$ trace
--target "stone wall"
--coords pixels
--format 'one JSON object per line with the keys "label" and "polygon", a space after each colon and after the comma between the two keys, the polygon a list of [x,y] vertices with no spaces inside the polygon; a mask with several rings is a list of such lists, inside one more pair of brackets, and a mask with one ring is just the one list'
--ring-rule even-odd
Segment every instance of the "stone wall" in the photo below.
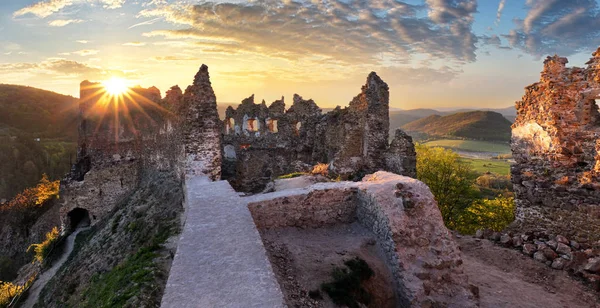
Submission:
{"label": "stone wall", "polygon": [[476,307],[476,300],[471,290],[462,267],[462,257],[458,246],[444,224],[436,202],[428,187],[416,179],[380,171],[365,177],[361,182],[339,182],[319,183],[306,187],[279,191],[247,197],[249,207],[258,228],[299,227],[303,228],[308,227],[316,228],[337,223],[346,223],[357,221],[374,234],[384,250],[387,258],[387,263],[393,274],[402,307]]}
{"label": "stone wall", "polygon": [[599,150],[600,117],[595,99],[600,99],[600,49],[595,52],[585,68],[574,67],[570,68],[566,67],[568,60],[559,56],[548,57],[545,61],[540,81],[525,88],[525,94],[521,101],[516,102],[517,118],[513,125],[511,146],[516,163],[511,167],[512,179],[516,196],[516,227],[523,231],[536,231],[543,230],[556,234],[561,234],[580,241],[600,239],[600,187],[598,175],[600,168]]}
{"label": "stone wall", "polygon": [[204,64],[195,77],[193,84],[188,87],[184,94],[178,86],[171,87],[164,100],[156,87],[145,89],[139,87],[131,88],[123,96],[112,96],[105,91],[102,84],[85,81],[81,83],[80,94],[80,120],[78,156],[70,174],[61,184],[61,206],[60,211],[64,227],[70,225],[68,213],[77,208],[86,209],[93,224],[105,217],[138,186],[140,177],[144,170],[152,169],[175,172],[178,176],[191,175],[202,175],[214,180],[220,178],[221,160],[221,124],[217,114],[216,99],[209,80],[208,69]]}
{"label": "stone wall", "polygon": [[319,190],[311,192],[306,195],[299,195],[277,198],[262,202],[247,204],[250,210],[257,228],[264,229],[286,227],[294,227],[305,228],[310,227],[315,228],[338,223],[349,223],[356,220],[356,209],[358,201],[357,196],[357,189],[345,189]]}
{"label": "stone wall", "polygon": [[347,108],[338,107],[325,115],[313,100],[306,100],[298,95],[294,95],[292,104],[286,112],[284,98],[277,100],[268,107],[264,101],[260,104],[254,104],[254,96],[244,99],[237,109],[228,107],[223,125],[223,178],[229,180],[237,190],[254,192],[262,190],[268,182],[279,175],[299,171],[304,171],[318,163],[329,163],[330,173],[340,175],[342,179],[360,179],[364,174],[381,170],[385,170],[414,177],[416,163],[413,140],[401,131],[397,132],[391,144],[389,144],[389,88],[374,72],[369,75],[361,93],[352,100]]}

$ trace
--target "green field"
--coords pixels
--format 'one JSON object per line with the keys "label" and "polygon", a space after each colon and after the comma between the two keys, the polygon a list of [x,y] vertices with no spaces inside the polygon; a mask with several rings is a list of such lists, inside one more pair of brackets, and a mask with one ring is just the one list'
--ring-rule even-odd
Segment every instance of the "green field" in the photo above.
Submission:
{"label": "green field", "polygon": [[500,175],[510,175],[510,163],[505,160],[491,159],[480,159],[466,158],[464,157],[460,159],[471,164],[475,171],[482,174],[488,172],[494,173]]}
{"label": "green field", "polygon": [[461,140],[443,139],[425,142],[424,145],[435,147],[442,147],[460,151],[477,152],[488,152],[502,154],[511,154],[510,145],[507,143],[501,143],[485,141],[469,140]]}

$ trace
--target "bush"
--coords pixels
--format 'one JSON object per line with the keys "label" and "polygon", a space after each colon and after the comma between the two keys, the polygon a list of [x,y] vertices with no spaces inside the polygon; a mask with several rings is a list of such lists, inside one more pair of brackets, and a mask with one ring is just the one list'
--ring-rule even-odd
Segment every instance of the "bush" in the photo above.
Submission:
{"label": "bush", "polygon": [[311,173],[313,175],[321,175],[327,177],[329,172],[329,166],[328,164],[320,163],[316,165],[315,165],[312,170]]}
{"label": "bush", "polygon": [[[478,229],[492,229],[499,232],[514,220],[514,198],[498,195],[503,189],[505,195],[510,195],[509,191],[512,187],[509,176],[503,176],[491,174],[486,174],[478,177],[470,165],[461,161],[458,155],[450,150],[439,148],[433,148],[417,144],[417,178],[429,186],[437,202],[446,227],[464,233],[473,233]],[[483,199],[476,185],[487,195],[498,196],[494,199]]]}
{"label": "bush", "polygon": [[59,237],[59,231],[57,227],[54,227],[51,231],[46,234],[46,238],[42,243],[29,245],[28,252],[33,249],[35,253],[34,261],[37,261],[41,263],[45,260],[49,253],[51,251]]}
{"label": "bush", "polygon": [[459,155],[450,150],[439,147],[430,147],[420,144],[416,144],[417,160],[417,178],[429,186],[437,202],[444,221],[448,228],[455,229],[462,213],[479,197],[478,190],[473,186],[477,175],[469,164],[461,161]]}
{"label": "bush", "polygon": [[23,292],[25,287],[16,285],[9,282],[4,282],[0,281],[0,307],[8,307],[8,306],[14,297],[19,295]]}
{"label": "bush", "polygon": [[495,199],[490,200],[486,199],[479,200],[473,203],[462,215],[456,230],[462,233],[472,234],[478,229],[490,229],[496,231],[500,231],[507,227],[515,218],[514,213],[515,204],[513,198],[507,198],[499,196]]}

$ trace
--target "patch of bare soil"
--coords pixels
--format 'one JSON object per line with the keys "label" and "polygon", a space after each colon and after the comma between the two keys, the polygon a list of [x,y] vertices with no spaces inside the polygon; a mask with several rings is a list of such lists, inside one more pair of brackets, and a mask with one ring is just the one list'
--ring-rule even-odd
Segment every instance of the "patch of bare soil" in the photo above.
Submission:
{"label": "patch of bare soil", "polygon": [[565,271],[552,269],[517,251],[497,246],[488,241],[465,236],[457,239],[463,253],[463,265],[471,283],[479,288],[479,294],[481,307],[532,307],[554,308],[573,307],[600,307],[599,294],[570,277]]}
{"label": "patch of bare soil", "polygon": [[392,275],[384,260],[383,252],[370,232],[358,224],[352,223],[314,229],[283,228],[260,231],[270,260],[289,307],[337,307],[324,292],[320,291],[322,298],[313,299],[309,295],[310,291],[319,290],[322,283],[332,281],[331,273],[335,267],[343,267],[345,261],[358,257],[365,261],[376,274],[362,285],[373,297],[368,307],[387,308],[396,307],[396,300]]}

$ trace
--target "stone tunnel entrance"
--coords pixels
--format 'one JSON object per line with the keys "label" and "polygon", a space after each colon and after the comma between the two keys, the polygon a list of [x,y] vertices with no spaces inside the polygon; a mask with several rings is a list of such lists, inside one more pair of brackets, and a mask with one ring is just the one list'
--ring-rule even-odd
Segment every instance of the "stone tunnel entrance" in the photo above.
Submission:
{"label": "stone tunnel entrance", "polygon": [[88,210],[81,208],[76,208],[72,210],[67,214],[68,220],[68,225],[71,231],[73,231],[80,227],[85,227],[89,226],[91,222],[90,217]]}

